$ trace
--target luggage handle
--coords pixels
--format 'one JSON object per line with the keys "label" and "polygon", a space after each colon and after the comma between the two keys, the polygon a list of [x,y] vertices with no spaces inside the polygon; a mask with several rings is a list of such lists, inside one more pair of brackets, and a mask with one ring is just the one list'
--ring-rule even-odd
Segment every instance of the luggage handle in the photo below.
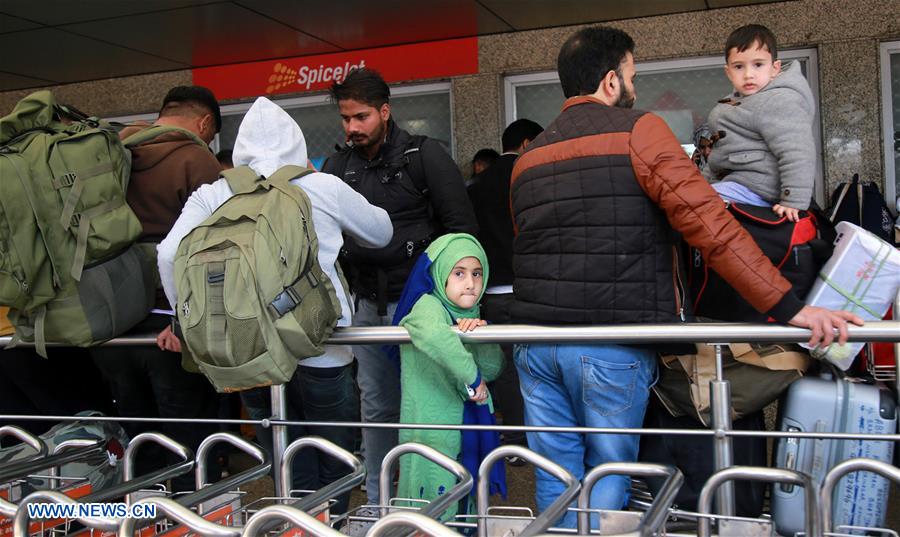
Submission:
{"label": "luggage handle", "polygon": [[279,473],[279,477],[281,481],[281,490],[287,496],[291,490],[292,476],[292,464],[294,456],[301,450],[305,448],[315,448],[324,454],[340,461],[350,467],[351,472],[314,492],[308,494],[290,507],[303,511],[309,511],[330,499],[348,492],[364,481],[366,476],[366,469],[359,459],[349,452],[337,445],[321,437],[315,436],[308,436],[292,442],[283,453]]}
{"label": "luggage handle", "polygon": [[[243,530],[242,537],[255,537],[268,531],[264,528],[269,528],[279,520],[289,522],[307,534],[322,537],[342,537],[343,534],[299,509],[283,505],[272,505],[262,509],[250,518]],[[126,537],[120,533],[120,537]],[[373,535],[370,530],[369,535]]]}
{"label": "luggage handle", "polygon": [[[451,473],[457,478],[458,483],[444,494],[430,503],[420,511],[422,515],[435,518],[442,514],[446,509],[468,495],[473,485],[473,477],[465,467],[457,461],[429,446],[420,443],[408,442],[397,446],[389,451],[384,457],[379,476],[379,487],[380,497],[382,502],[391,497],[391,488],[394,466],[399,460],[400,456],[407,454],[417,454],[434,463]],[[382,517],[388,515],[388,506],[380,506],[380,513]]]}
{"label": "luggage handle", "polygon": [[500,446],[488,454],[479,467],[479,481],[477,487],[477,513],[478,535],[488,535],[487,520],[486,515],[489,504],[489,498],[490,472],[494,464],[509,456],[517,456],[540,468],[563,483],[566,487],[559,497],[525,528],[518,533],[518,537],[530,537],[541,534],[565,512],[570,504],[578,495],[582,484],[570,473],[562,467],[547,458],[521,446],[514,445]]}
{"label": "luggage handle", "polygon": [[380,537],[387,535],[387,531],[394,528],[411,528],[423,533],[432,537],[456,537],[460,534],[437,521],[420,513],[405,511],[398,511],[381,519],[374,524],[367,535],[370,537]]}
{"label": "luggage handle", "polygon": [[578,533],[582,535],[590,535],[590,512],[589,514],[591,492],[598,481],[604,477],[612,475],[619,475],[649,477],[664,477],[666,480],[650,507],[641,517],[638,528],[642,531],[655,536],[666,521],[669,508],[673,503],[678,492],[684,480],[684,476],[680,470],[673,466],[658,464],[614,462],[599,465],[594,468],[583,478],[581,491],[578,498]]}
{"label": "luggage handle", "polygon": [[0,426],[0,438],[5,437],[12,437],[33,448],[37,452],[28,459],[31,459],[46,456],[47,452],[47,446],[41,439],[33,435],[20,427],[12,425]]}
{"label": "luggage handle", "polygon": [[838,483],[845,475],[853,472],[862,471],[872,472],[880,475],[887,479],[892,480],[895,484],[900,484],[900,469],[884,462],[863,458],[853,458],[840,463],[835,466],[825,475],[819,491],[818,502],[820,511],[819,516],[823,524],[822,530],[827,533],[832,531],[832,505],[834,489]]}
{"label": "luggage handle", "polygon": [[[804,524],[807,535],[821,535],[821,523],[817,503],[817,496],[815,487],[810,476],[805,473],[778,468],[739,466],[734,466],[719,471],[714,474],[705,482],[698,499],[698,513],[705,515],[711,514],[713,497],[716,491],[723,483],[736,480],[760,481],[765,482],[785,482],[804,487],[805,520]],[[711,522],[709,516],[701,516],[698,522],[697,537],[711,537]]]}
{"label": "luggage handle", "polygon": [[[191,510],[168,498],[149,497],[138,501],[133,505],[154,505],[156,509],[167,517],[185,526],[198,535],[205,537],[236,537],[240,536],[240,530],[232,527],[222,526],[204,518]],[[118,537],[133,537],[138,518],[130,517],[122,520],[117,531]]]}

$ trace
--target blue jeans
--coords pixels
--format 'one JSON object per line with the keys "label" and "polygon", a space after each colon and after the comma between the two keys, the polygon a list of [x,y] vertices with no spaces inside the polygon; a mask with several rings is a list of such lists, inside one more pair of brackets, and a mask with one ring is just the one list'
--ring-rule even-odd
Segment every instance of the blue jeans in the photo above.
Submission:
{"label": "blue jeans", "polygon": [[[362,421],[377,423],[398,423],[400,415],[400,376],[397,363],[388,358],[382,349],[382,345],[362,345],[352,347],[358,363],[357,380],[360,392]],[[364,460],[367,472],[366,482],[367,504],[379,504],[379,476],[384,455],[398,444],[398,431],[389,429],[362,429]],[[378,315],[376,302],[366,299],[360,299],[353,321],[353,326],[389,326],[397,306],[395,302],[388,304],[386,317]]]}
{"label": "blue jeans", "polygon": [[[514,356],[525,406],[526,425],[536,425],[636,428],[641,427],[656,369],[656,352],[618,345],[516,345]],[[580,481],[591,468],[606,462],[633,462],[637,460],[640,438],[633,435],[619,435],[528,432],[528,444],[531,449],[562,466]],[[591,508],[620,509],[626,504],[630,480],[624,476],[610,476],[597,483],[591,494]],[[540,511],[545,510],[564,490],[564,485],[545,471],[536,469],[536,503]],[[563,527],[576,527],[576,514],[570,511],[556,525]],[[592,526],[597,527],[597,517],[592,515]]]}
{"label": "blue jeans", "polygon": [[[289,419],[301,421],[356,421],[358,416],[358,398],[350,364],[345,366],[322,368],[299,366],[286,386],[286,400]],[[352,470],[343,463],[312,448],[305,448],[295,456],[292,466],[292,490],[317,490],[348,474]],[[303,436],[320,436],[350,452],[354,450],[355,430],[349,427],[293,426],[288,428],[289,443]],[[239,393],[251,419],[264,419],[272,416],[271,407],[270,388],[257,388]],[[263,448],[272,453],[272,441],[271,430],[257,427],[257,439]],[[332,507],[332,514],[342,514],[348,510],[350,492],[337,497],[337,504]]]}

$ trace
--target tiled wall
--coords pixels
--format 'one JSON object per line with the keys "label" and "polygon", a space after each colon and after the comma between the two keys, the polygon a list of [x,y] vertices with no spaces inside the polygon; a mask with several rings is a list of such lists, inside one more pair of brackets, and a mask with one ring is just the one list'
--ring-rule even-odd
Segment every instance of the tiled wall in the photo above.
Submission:
{"label": "tiled wall", "polygon": [[[819,51],[820,87],[826,191],[852,173],[859,172],[863,177],[881,180],[883,174],[878,57],[878,46],[881,41],[900,39],[900,0],[798,0],[751,6],[618,21],[611,24],[627,31],[636,41],[636,61],[643,61],[719,54],[726,38],[732,29],[747,23],[761,23],[771,28],[778,37],[781,48],[817,47]],[[555,69],[556,56],[561,43],[578,27],[568,27],[481,37],[479,44],[480,74],[453,79],[452,90],[457,158],[464,168],[478,148],[489,146],[498,147],[503,126],[503,76]],[[156,111],[169,86],[191,83],[189,70],[53,87],[60,100],[95,114],[109,116]],[[0,92],[0,113],[6,113],[28,91]]]}

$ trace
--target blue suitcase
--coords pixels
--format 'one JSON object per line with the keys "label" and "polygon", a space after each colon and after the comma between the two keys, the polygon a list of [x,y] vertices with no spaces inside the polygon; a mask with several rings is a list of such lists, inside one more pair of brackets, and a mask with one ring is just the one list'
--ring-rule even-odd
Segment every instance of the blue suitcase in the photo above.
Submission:
{"label": "blue suitcase", "polygon": [[[894,434],[897,430],[897,406],[892,393],[885,388],[851,379],[833,380],[829,378],[804,377],[793,383],[789,388],[782,402],[780,427],[781,431],[868,433]],[[776,466],[798,470],[811,475],[817,487],[831,467],[849,458],[860,457],[891,463],[894,446],[892,442],[878,442],[858,440],[837,440],[788,438],[779,440],[776,456]],[[837,530],[840,526],[883,527],[888,501],[889,481],[866,471],[847,475],[836,487],[833,499],[833,527]],[[803,530],[804,511],[803,492],[800,488],[787,485],[775,485],[772,494],[772,513],[778,533],[789,537]]]}

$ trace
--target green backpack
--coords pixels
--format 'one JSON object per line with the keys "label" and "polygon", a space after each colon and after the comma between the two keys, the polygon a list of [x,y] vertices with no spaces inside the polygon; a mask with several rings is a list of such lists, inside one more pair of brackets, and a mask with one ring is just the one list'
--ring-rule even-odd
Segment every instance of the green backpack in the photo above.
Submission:
{"label": "green backpack", "polygon": [[301,359],[322,354],[341,311],[333,284],[318,263],[318,240],[312,223],[310,202],[305,192],[288,181],[313,172],[297,166],[284,166],[266,179],[245,166],[222,172],[234,195],[180,242],[175,261],[175,272],[179,302],[176,309],[188,353],[200,370],[221,393],[288,382]]}
{"label": "green backpack", "polygon": [[0,119],[0,305],[10,305],[10,319],[16,330],[14,341],[33,341],[41,355],[46,356],[45,341],[88,347],[123,333],[145,318],[152,307],[152,286],[153,266],[133,244],[142,227],[124,199],[130,172],[130,156],[109,124],[59,105],[49,91],[38,91],[21,100],[10,114]]}

